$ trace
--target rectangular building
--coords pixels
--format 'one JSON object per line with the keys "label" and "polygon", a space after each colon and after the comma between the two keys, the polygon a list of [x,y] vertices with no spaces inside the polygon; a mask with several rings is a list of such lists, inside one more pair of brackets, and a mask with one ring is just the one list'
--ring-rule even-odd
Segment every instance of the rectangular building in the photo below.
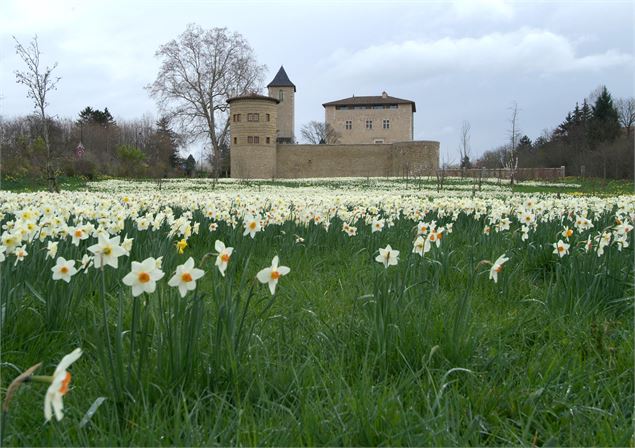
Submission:
{"label": "rectangular building", "polygon": [[416,110],[414,101],[392,97],[383,92],[381,96],[356,96],[322,104],[325,109],[325,122],[333,128],[338,138],[338,143],[345,144],[365,144],[369,143],[388,144],[398,142],[413,141],[413,115]]}

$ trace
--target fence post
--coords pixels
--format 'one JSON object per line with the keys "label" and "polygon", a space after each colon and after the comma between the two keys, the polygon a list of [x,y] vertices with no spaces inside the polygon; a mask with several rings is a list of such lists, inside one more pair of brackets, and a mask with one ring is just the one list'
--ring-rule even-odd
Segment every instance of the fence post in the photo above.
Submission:
{"label": "fence post", "polygon": [[565,166],[561,166],[560,169],[560,177],[563,178],[565,177]]}

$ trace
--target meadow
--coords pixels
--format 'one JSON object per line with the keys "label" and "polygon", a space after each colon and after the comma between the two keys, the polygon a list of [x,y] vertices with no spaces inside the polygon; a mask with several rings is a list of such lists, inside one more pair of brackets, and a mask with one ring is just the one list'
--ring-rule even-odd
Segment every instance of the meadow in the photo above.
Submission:
{"label": "meadow", "polygon": [[530,183],[509,187],[487,179],[479,190],[471,182],[453,178],[438,192],[433,180],[354,179],[244,182],[175,179],[158,182],[111,180],[87,183],[59,194],[0,191],[0,292],[2,424],[1,446],[165,446],[180,445],[472,446],[495,445],[551,446],[625,446],[633,443],[633,294],[635,195],[588,195],[583,185]]}

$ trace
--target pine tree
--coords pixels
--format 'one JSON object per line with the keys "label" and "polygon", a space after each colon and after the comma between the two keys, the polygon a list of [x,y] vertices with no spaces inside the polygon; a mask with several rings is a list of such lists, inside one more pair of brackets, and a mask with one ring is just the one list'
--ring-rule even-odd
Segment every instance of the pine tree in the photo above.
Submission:
{"label": "pine tree", "polygon": [[79,113],[78,124],[96,124],[101,125],[107,127],[116,125],[116,122],[106,106],[103,112],[98,109],[94,109],[88,106]]}
{"label": "pine tree", "polygon": [[620,132],[619,115],[611,96],[606,87],[604,85],[602,90],[595,103],[592,109],[592,116],[590,130],[591,141],[595,145],[601,142],[612,142],[618,137]]}

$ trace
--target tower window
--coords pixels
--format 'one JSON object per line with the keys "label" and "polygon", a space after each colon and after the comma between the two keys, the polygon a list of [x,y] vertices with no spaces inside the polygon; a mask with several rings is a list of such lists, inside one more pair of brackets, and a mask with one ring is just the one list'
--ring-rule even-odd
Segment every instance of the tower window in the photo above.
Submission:
{"label": "tower window", "polygon": [[266,137],[266,144],[270,144],[270,137]]}
{"label": "tower window", "polygon": [[247,117],[248,122],[259,122],[259,114],[257,113],[249,113],[248,112]]}
{"label": "tower window", "polygon": [[233,117],[233,121],[236,122],[240,122],[241,120],[241,114],[234,114]]}
{"label": "tower window", "polygon": [[373,127],[373,121],[371,120],[366,120],[366,129],[372,129]]}
{"label": "tower window", "polygon": [[269,122],[270,120],[270,114],[266,114],[266,121]]}
{"label": "tower window", "polygon": [[236,144],[237,144],[237,137],[234,137],[233,139],[233,143]]}
{"label": "tower window", "polygon": [[352,129],[352,122],[351,120],[347,120],[345,123],[345,129],[350,130]]}
{"label": "tower window", "polygon": [[385,129],[389,129],[390,127],[390,120],[383,120],[383,128]]}
{"label": "tower window", "polygon": [[283,101],[284,98],[283,91],[281,88],[279,91],[279,100],[282,101]]}

